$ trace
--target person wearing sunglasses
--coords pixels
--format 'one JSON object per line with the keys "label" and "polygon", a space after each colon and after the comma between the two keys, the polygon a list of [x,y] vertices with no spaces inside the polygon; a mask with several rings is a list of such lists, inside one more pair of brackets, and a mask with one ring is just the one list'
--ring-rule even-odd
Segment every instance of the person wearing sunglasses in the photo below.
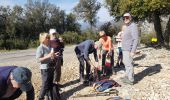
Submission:
{"label": "person wearing sunglasses", "polygon": [[122,37],[122,44],[123,58],[123,62],[125,66],[125,76],[121,78],[122,82],[125,83],[132,85],[134,84],[134,75],[133,60],[134,55],[137,48],[139,36],[138,28],[136,24],[133,22],[132,21],[132,17],[130,13],[125,13],[123,16],[125,26],[126,24],[126,29],[125,29],[123,34]]}
{"label": "person wearing sunglasses", "polygon": [[22,93],[22,92],[26,92],[26,99],[24,100],[34,100],[34,95],[35,97],[34,90],[34,89],[31,82],[32,73],[31,72],[28,68],[15,66],[1,66],[0,69],[0,100],[13,100],[18,98]]}

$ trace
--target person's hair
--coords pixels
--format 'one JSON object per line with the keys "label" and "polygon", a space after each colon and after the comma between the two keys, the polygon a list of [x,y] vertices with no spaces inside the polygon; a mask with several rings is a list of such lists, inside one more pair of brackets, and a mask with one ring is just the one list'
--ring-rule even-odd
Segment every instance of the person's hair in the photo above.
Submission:
{"label": "person's hair", "polygon": [[105,34],[105,30],[104,32],[103,30],[99,32],[100,37],[101,36],[104,36]]}
{"label": "person's hair", "polygon": [[45,39],[50,37],[48,33],[42,32],[44,33],[40,33],[39,35],[39,39],[40,43],[44,43],[43,42]]}

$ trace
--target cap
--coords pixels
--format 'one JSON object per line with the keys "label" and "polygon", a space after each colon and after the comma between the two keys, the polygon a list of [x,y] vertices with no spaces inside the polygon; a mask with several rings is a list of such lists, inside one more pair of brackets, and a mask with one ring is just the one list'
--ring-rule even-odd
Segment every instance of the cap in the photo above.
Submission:
{"label": "cap", "polygon": [[30,70],[28,68],[22,67],[19,67],[15,68],[12,72],[12,73],[14,80],[20,84],[21,84],[21,88],[19,88],[23,91],[27,91],[31,90],[32,86],[31,81],[32,74]]}
{"label": "cap", "polygon": [[130,13],[126,13],[123,15],[124,17],[127,16],[131,17],[131,14]]}
{"label": "cap", "polygon": [[49,32],[49,34],[52,34],[57,33],[56,30],[57,29],[50,29]]}

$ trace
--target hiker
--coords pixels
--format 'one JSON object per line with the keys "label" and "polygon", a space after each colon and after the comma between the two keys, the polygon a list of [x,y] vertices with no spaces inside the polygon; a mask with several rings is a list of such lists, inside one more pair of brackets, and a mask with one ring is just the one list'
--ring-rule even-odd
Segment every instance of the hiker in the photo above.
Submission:
{"label": "hiker", "polygon": [[56,37],[57,33],[58,34],[55,29],[50,29],[49,31],[51,43],[51,48],[55,49],[54,50],[54,53],[59,53],[59,56],[55,58],[56,64],[54,65],[55,69],[54,74],[54,82],[59,85],[62,85],[60,84],[59,84],[61,77],[61,67],[63,64],[63,58],[64,44],[63,39],[61,37],[59,38]]}
{"label": "hiker", "polygon": [[132,18],[130,14],[131,13],[126,13],[123,15],[125,26],[126,24],[126,28],[123,33],[122,38],[122,42],[123,58],[123,62],[125,66],[125,73],[126,73],[125,77],[121,78],[122,82],[133,85],[134,83],[134,72],[133,63],[132,65],[133,61],[133,58],[135,54],[136,48],[137,50],[138,41],[138,37],[139,37],[138,33],[138,29],[137,25],[133,22],[132,23]]}
{"label": "hiker", "polygon": [[[100,37],[99,42],[100,42],[102,46],[102,50],[101,49],[99,53],[99,58],[101,58],[101,51],[102,51],[102,67],[103,73],[107,76],[111,75],[112,73],[115,74],[116,74],[114,69],[112,69],[114,66],[114,51],[111,37],[106,35],[107,34],[103,31],[100,31],[99,33]],[[108,66],[106,66],[106,62],[107,58],[111,58],[107,60],[110,60],[110,63],[109,61],[110,65]]]}
{"label": "hiker", "polygon": [[[79,71],[80,77],[79,75],[80,82],[89,81],[90,72],[91,70],[91,66],[94,66],[89,58],[89,54],[93,53],[94,54],[94,58],[96,62],[96,64],[94,65],[99,66],[97,54],[97,46],[96,46],[94,41],[92,40],[87,40],[85,41],[84,41],[79,44],[75,47],[75,52],[79,61],[80,65],[79,66]],[[86,75],[84,78],[84,60],[86,63]]]}
{"label": "hiker", "polygon": [[50,44],[50,35],[49,37],[48,33],[40,33],[39,37],[40,43],[39,47],[37,49],[36,54],[36,58],[39,63],[40,63],[40,67],[42,80],[42,84],[39,96],[39,100],[44,100],[44,96],[47,95],[47,96],[51,94],[52,91],[49,90],[52,90],[53,84],[54,70],[54,66],[50,66],[51,60],[52,58],[53,60],[53,58],[58,56],[58,53],[50,52],[51,51]]}
{"label": "hiker", "polygon": [[0,100],[13,100],[18,98],[22,93],[22,92],[26,92],[26,100],[34,100],[34,89],[31,82],[32,73],[31,72],[28,68],[15,66],[4,66],[0,67]]}
{"label": "hiker", "polygon": [[124,31],[126,27],[126,25],[123,25],[120,32],[118,33],[116,37],[117,45],[118,58],[117,61],[115,68],[117,68],[124,67],[123,60],[122,46],[121,40],[122,42],[122,36]]}

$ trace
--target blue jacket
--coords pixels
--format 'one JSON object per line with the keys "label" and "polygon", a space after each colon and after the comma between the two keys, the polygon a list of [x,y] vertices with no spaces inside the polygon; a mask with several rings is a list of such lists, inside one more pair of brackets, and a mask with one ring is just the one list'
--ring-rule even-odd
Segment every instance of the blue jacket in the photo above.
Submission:
{"label": "blue jacket", "polygon": [[89,60],[89,54],[93,53],[94,55],[95,61],[98,62],[97,51],[94,47],[94,43],[95,44],[93,40],[87,40],[83,42],[81,42],[81,43],[77,45],[78,49],[81,51],[81,55],[84,56],[84,59]]}
{"label": "blue jacket", "polygon": [[[11,71],[15,69],[16,68],[18,67],[16,66],[2,66],[4,67],[0,67],[0,100],[4,99],[8,99],[6,98],[2,98],[6,93],[8,86],[8,85],[7,81]],[[26,92],[27,96],[27,100],[34,100],[34,88],[30,89],[32,90]],[[14,94],[17,92],[21,92],[21,90],[19,89],[17,89]]]}

